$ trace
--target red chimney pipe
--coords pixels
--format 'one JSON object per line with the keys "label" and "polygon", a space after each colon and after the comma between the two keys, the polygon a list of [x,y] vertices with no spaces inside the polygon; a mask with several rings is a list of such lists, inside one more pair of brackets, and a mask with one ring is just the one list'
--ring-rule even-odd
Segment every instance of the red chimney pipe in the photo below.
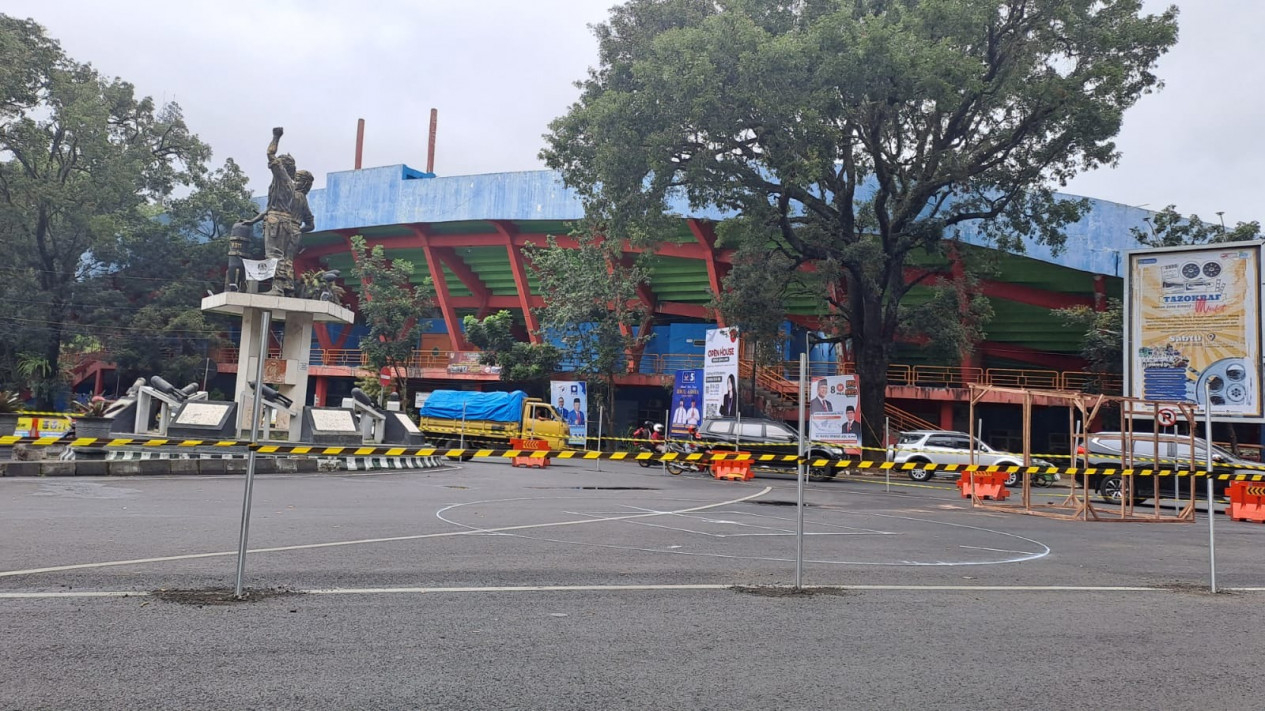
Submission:
{"label": "red chimney pipe", "polygon": [[430,117],[427,164],[426,173],[434,173],[434,159],[436,138],[437,126],[437,109],[432,108],[430,112]]}
{"label": "red chimney pipe", "polygon": [[365,122],[363,118],[358,119],[355,149],[354,169],[359,171],[362,167],[364,134]]}

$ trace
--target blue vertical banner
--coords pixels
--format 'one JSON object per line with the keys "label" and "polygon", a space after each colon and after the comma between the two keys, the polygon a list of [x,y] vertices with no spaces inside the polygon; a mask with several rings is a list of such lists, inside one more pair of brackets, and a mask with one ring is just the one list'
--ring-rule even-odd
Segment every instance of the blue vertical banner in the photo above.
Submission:
{"label": "blue vertical banner", "polygon": [[689,426],[700,426],[701,416],[703,369],[692,369],[676,371],[671,407],[672,411],[669,432],[672,437],[683,437],[687,435]]}
{"label": "blue vertical banner", "polygon": [[568,444],[579,446],[585,446],[587,442],[588,415],[587,406],[587,390],[585,381],[551,381],[551,399],[563,420],[569,425],[570,433]]}

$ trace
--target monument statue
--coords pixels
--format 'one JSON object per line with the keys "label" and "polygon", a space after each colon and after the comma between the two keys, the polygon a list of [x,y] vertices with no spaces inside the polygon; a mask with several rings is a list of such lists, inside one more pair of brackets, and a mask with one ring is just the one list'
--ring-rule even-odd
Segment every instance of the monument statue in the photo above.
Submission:
{"label": "monument statue", "polygon": [[228,267],[225,276],[225,291],[237,292],[245,288],[246,275],[243,260],[248,254],[247,248],[251,237],[252,229],[251,225],[244,222],[237,222],[232,225],[229,237]]}
{"label": "monument statue", "polygon": [[276,127],[267,150],[268,163],[272,176],[265,210],[242,224],[251,225],[263,220],[264,258],[278,260],[270,294],[289,296],[294,294],[293,259],[297,253],[302,234],[314,230],[314,219],[307,202],[306,195],[312,184],[312,175],[306,171],[296,172],[294,158],[288,154],[277,155],[278,145],[283,132],[283,127]]}

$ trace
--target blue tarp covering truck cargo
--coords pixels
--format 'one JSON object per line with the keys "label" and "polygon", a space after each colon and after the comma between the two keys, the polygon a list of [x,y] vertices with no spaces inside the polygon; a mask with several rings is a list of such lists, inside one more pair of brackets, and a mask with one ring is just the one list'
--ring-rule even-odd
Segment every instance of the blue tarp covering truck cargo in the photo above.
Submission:
{"label": "blue tarp covering truck cargo", "polygon": [[488,392],[441,390],[435,390],[427,397],[419,413],[421,417],[456,420],[480,420],[498,422],[520,422],[522,418],[523,406],[527,396],[524,391],[504,392]]}

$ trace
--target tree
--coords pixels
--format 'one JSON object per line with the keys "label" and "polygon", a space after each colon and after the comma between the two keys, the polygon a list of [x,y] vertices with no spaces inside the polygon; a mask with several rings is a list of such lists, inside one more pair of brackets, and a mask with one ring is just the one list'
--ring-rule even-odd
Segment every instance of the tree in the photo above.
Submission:
{"label": "tree", "polygon": [[400,259],[388,260],[380,244],[370,249],[361,235],[351,237],[353,255],[355,260],[351,276],[360,283],[359,313],[370,330],[361,341],[361,349],[375,374],[387,368],[392,375],[393,390],[399,394],[402,403],[408,403],[406,367],[416,345],[415,331],[417,319],[427,317],[433,310],[429,278],[419,286],[412,285],[414,269],[412,262]]}
{"label": "tree", "polygon": [[1238,223],[1228,231],[1224,224],[1204,222],[1196,213],[1186,218],[1178,212],[1175,205],[1168,205],[1164,209],[1145,219],[1149,229],[1132,228],[1131,232],[1141,244],[1151,247],[1160,247],[1246,241],[1261,239],[1260,223],[1256,221]]}
{"label": "tree", "polygon": [[1002,249],[1021,250],[1026,240],[1061,246],[1064,226],[1083,215],[1087,203],[1056,198],[1052,191],[1081,170],[1113,162],[1118,155],[1113,142],[1126,109],[1159,84],[1151,68],[1176,41],[1176,9],[1142,16],[1140,0],[810,0],[793,4],[771,0],[629,0],[598,26],[599,64],[581,84],[581,99],[551,125],[542,157],[584,198],[587,213],[607,219],[619,234],[661,220],[678,199],[696,209],[712,205],[768,227],[767,250],[785,255],[788,269],[811,267],[834,282],[822,295],[843,320],[854,345],[864,420],[881,421],[887,370],[902,321],[901,300],[920,280],[906,278],[910,255],[941,252],[943,239],[973,228]]}
{"label": "tree", "polygon": [[94,329],[117,367],[120,382],[129,382],[139,375],[157,374],[174,383],[203,382],[211,349],[221,344],[231,322],[225,317],[201,312],[200,301],[208,291],[222,291],[227,249],[226,237],[233,223],[253,213],[245,175],[231,158],[220,169],[195,177],[193,193],[180,198],[168,198],[152,206],[156,217],[137,226],[97,252],[99,260],[110,265],[82,282],[85,305],[79,306],[80,324]]}
{"label": "tree", "polygon": [[1084,305],[1056,310],[1067,326],[1082,331],[1081,355],[1087,362],[1086,371],[1099,375],[1118,374],[1122,372],[1123,354],[1123,303],[1118,299],[1109,299],[1106,310],[1096,311]]}
{"label": "tree", "polygon": [[524,343],[518,340],[513,333],[513,316],[510,311],[502,310],[481,320],[469,314],[463,318],[466,339],[481,350],[479,358],[481,364],[500,366],[500,379],[504,382],[543,382],[557,371],[563,353],[555,346],[547,343],[539,344]]}
{"label": "tree", "polygon": [[538,280],[545,306],[537,311],[541,332],[560,343],[563,363],[573,366],[576,373],[585,376],[596,399],[604,399],[606,416],[613,417],[617,375],[629,373],[631,356],[652,337],[648,327],[652,308],[646,298],[651,272],[644,254],[632,259],[622,253],[620,240],[603,238],[611,232],[604,226],[582,221],[572,233],[579,243],[576,249],[559,248],[551,238],[549,247],[524,249]]}
{"label": "tree", "polygon": [[[150,222],[155,215],[148,208],[200,174],[210,150],[189,131],[176,104],[157,107],[149,97],[137,98],[129,82],[101,77],[91,66],[71,60],[35,22],[0,15],[0,110],[0,226],[6,236],[11,267],[18,279],[32,286],[21,317],[42,327],[35,340],[37,355],[47,361],[51,373],[59,372],[62,346],[83,279],[103,268],[100,253],[108,253],[110,243]],[[46,392],[42,405],[50,404]]]}
{"label": "tree", "polygon": [[750,401],[754,404],[760,400],[757,385],[757,368],[781,365],[782,347],[788,337],[783,328],[789,299],[804,292],[801,282],[787,267],[784,254],[769,254],[763,249],[751,249],[757,242],[742,231],[750,227],[743,220],[735,220],[720,226],[718,244],[734,243],[740,247],[723,282],[721,293],[713,295],[712,306],[719,311],[727,325],[738,328],[744,345],[750,347],[753,355],[749,386]]}
{"label": "tree", "polygon": [[[1149,229],[1132,228],[1133,235],[1142,244],[1149,247],[1165,247],[1260,240],[1261,236],[1259,221],[1239,222],[1228,230],[1224,225],[1205,222],[1198,215],[1184,216],[1178,212],[1175,205],[1171,205],[1145,219]],[[1088,372],[1100,374],[1118,374],[1122,372],[1124,315],[1123,303],[1117,299],[1110,299],[1106,309],[1098,312],[1084,306],[1059,309],[1058,313],[1066,325],[1083,332],[1081,354],[1086,359]]]}

